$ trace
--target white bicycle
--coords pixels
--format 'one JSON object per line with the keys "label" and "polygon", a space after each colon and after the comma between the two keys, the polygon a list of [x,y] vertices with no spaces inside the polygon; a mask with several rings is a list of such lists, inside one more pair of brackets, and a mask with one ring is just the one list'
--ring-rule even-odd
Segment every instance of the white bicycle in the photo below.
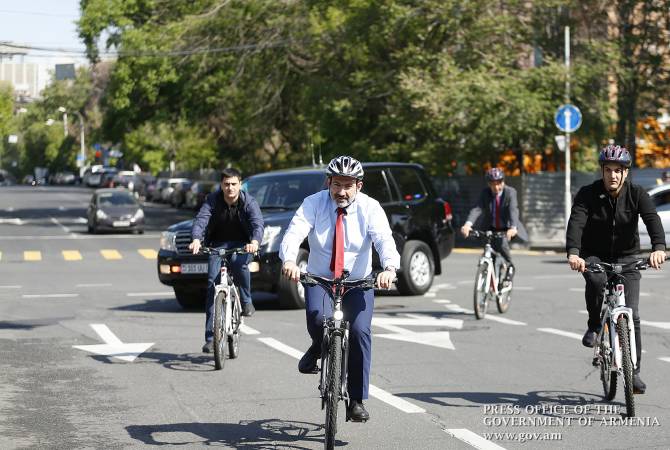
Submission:
{"label": "white bicycle", "polygon": [[485,242],[484,249],[478,263],[475,281],[473,299],[475,315],[477,319],[482,319],[486,316],[488,301],[495,299],[498,311],[503,314],[508,310],[511,302],[511,294],[513,286],[511,280],[502,279],[502,274],[507,273],[507,265],[502,255],[498,252],[494,250],[491,244],[494,238],[506,238],[506,232],[472,230],[468,237],[483,238]]}

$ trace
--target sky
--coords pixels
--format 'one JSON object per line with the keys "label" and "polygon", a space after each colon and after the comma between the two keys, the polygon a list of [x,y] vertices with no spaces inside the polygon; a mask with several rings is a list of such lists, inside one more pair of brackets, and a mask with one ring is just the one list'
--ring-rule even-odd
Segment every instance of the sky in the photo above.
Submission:
{"label": "sky", "polygon": [[59,55],[55,53],[31,51],[24,61],[43,63],[72,62],[75,57],[77,62],[85,63],[84,53],[84,46],[78,38],[75,21],[79,18],[79,0],[0,0],[0,41],[11,41],[15,43],[54,48],[75,49],[81,49],[82,56],[78,57],[71,54]]}

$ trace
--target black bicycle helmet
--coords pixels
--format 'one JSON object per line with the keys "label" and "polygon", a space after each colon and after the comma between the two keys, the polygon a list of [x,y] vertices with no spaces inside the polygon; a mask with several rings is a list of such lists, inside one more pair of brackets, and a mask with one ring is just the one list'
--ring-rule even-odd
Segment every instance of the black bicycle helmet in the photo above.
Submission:
{"label": "black bicycle helmet", "polygon": [[627,149],[621,146],[613,144],[610,144],[603,148],[600,153],[599,158],[599,164],[602,166],[608,163],[616,163],[628,168],[632,165],[632,159],[630,154]]}
{"label": "black bicycle helmet", "polygon": [[364,175],[363,167],[357,159],[349,156],[338,156],[330,161],[327,168],[326,173],[328,177],[337,176],[343,176],[355,178],[358,180],[362,180]]}
{"label": "black bicycle helmet", "polygon": [[487,181],[500,181],[504,180],[504,173],[501,169],[497,167],[494,167],[486,171],[485,177]]}

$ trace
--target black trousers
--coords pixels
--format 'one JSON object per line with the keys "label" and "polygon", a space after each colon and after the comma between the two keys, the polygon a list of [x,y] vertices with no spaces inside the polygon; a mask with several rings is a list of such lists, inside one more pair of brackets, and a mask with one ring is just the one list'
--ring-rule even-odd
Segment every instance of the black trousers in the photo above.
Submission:
{"label": "black trousers", "polygon": [[[495,237],[492,241],[491,245],[495,251],[499,252],[507,262],[508,266],[513,266],[511,255],[511,251],[508,239],[505,237]],[[505,230],[497,230],[492,227],[491,231],[507,231]]]}
{"label": "black trousers", "polygon": [[[602,306],[602,293],[607,281],[607,274],[603,273],[593,273],[585,272],[583,275],[586,282],[585,297],[589,318],[588,319],[588,328],[593,331],[598,331],[600,328],[600,314]],[[642,352],[641,349],[641,332],[639,310],[638,312],[640,283],[641,276],[638,270],[633,270],[622,273],[626,280],[624,284],[625,288],[625,292],[626,306],[632,309],[635,334],[637,361],[637,368],[636,372],[639,372]],[[590,256],[585,259],[587,263],[595,263],[603,261],[609,263],[629,263],[634,261],[638,258],[633,257],[607,258],[600,258],[596,256]]]}

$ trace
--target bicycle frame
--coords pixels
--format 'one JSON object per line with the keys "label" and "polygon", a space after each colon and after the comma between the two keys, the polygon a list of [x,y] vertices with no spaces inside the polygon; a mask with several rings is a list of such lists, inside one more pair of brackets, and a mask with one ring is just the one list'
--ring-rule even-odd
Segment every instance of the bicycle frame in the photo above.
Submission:
{"label": "bicycle frame", "polygon": [[500,272],[496,268],[496,259],[499,263],[499,267],[502,267],[503,261],[503,256],[498,252],[493,249],[491,242],[494,237],[500,237],[505,236],[505,232],[499,232],[472,230],[469,236],[478,237],[484,237],[486,240],[483,252],[478,262],[478,266],[485,265],[486,267],[486,282],[487,288],[486,292],[492,292],[496,297],[508,291],[513,287],[507,286],[502,289],[499,289]]}

